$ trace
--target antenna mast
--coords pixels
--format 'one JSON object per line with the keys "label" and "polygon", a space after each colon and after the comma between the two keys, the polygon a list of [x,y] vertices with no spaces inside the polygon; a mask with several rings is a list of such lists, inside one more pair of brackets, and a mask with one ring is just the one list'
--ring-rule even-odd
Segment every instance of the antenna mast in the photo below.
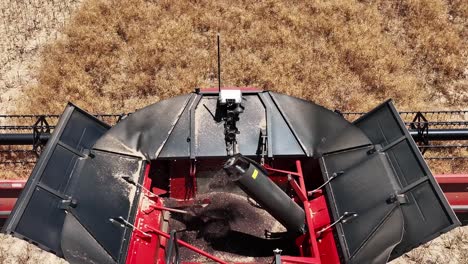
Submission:
{"label": "antenna mast", "polygon": [[217,40],[218,58],[218,84],[219,92],[221,92],[221,66],[220,49],[220,35],[218,32],[217,36]]}

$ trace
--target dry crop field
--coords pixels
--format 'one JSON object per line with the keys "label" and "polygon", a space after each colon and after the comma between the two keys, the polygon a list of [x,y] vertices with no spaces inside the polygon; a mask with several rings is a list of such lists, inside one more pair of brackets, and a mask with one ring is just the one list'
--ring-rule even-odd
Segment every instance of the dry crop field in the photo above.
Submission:
{"label": "dry crop field", "polygon": [[[97,0],[2,0],[0,6],[0,114],[25,114],[60,113],[68,100],[93,113],[117,113],[133,111],[150,103],[201,87],[216,86],[216,33],[221,33],[222,72],[223,86],[253,86],[281,92],[311,100],[332,109],[347,111],[367,111],[384,100],[393,98],[399,110],[466,109],[468,104],[468,0],[398,0],[260,1],[247,0],[239,1]],[[468,229],[460,228],[399,258],[395,263],[468,263]],[[3,237],[0,243],[0,263],[51,263],[53,258],[34,247],[12,238]],[[468,166],[466,162],[443,163],[433,162],[429,165],[436,172],[467,172]],[[12,168],[2,167],[2,176],[19,176]],[[461,150],[461,154],[466,155],[468,150]]]}

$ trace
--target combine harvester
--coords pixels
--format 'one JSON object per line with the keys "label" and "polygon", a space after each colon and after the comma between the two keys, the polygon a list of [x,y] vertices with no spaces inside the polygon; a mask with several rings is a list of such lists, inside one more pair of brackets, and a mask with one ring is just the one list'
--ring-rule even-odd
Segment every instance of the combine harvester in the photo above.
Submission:
{"label": "combine harvester", "polygon": [[[282,94],[250,88],[217,88],[200,90],[153,104],[130,115],[111,127],[71,104],[66,107],[25,186],[20,182],[3,183],[10,193],[4,196],[4,212],[12,209],[2,231],[28,241],[73,263],[313,263],[317,264],[360,263],[385,263],[461,224],[392,103],[388,101],[351,123],[338,114],[313,103]],[[455,195],[450,201],[458,214],[465,212],[466,196]],[[464,184],[462,180],[453,175],[439,178],[442,184]]]}

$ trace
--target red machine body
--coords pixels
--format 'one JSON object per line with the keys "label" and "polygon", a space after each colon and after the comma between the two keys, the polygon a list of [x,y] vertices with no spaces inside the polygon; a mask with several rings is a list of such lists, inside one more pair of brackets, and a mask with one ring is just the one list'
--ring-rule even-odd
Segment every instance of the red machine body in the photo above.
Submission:
{"label": "red machine body", "polygon": [[[307,192],[300,160],[296,162],[296,171],[290,171],[278,170],[265,165],[265,169],[271,172],[271,178],[281,184],[287,183],[287,175],[293,175],[298,181],[292,180],[290,183],[295,192],[295,199],[302,203],[306,212],[306,219],[307,229],[311,231],[298,238],[295,243],[299,249],[300,256],[281,256],[282,263],[314,263],[318,264],[323,263],[336,264],[340,263],[336,245],[330,225],[330,218],[325,198],[321,192],[314,193],[310,198]],[[164,208],[161,200],[151,194],[146,194],[141,196],[136,219],[134,224],[137,229],[133,233],[130,243],[129,252],[127,256],[127,264],[154,263],[165,263],[167,242],[170,236],[167,232],[167,226],[164,226]],[[219,258],[192,246],[184,244],[180,245],[186,247],[205,257],[207,261],[214,261],[218,263],[227,263]],[[185,190],[186,183],[184,179],[191,179],[191,177],[185,178],[174,178],[171,183],[171,189],[178,190]],[[147,166],[144,187],[150,189],[151,185],[151,178],[149,177],[150,165]],[[181,192],[175,192],[174,195],[180,197]],[[158,192],[158,190],[153,190],[153,192]],[[319,236],[315,235],[320,232]]]}

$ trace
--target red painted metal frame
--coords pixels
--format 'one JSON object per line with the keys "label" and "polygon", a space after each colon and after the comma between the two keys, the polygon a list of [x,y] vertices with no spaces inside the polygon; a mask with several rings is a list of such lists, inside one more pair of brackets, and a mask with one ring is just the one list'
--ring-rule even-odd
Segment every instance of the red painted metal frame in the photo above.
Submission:
{"label": "red painted metal frame", "polygon": [[[192,185],[193,188],[195,188],[194,183],[196,186],[196,179],[191,174],[196,172],[192,166],[192,161],[188,160],[176,160],[170,170],[170,190],[169,188],[170,196],[173,198],[185,200],[192,198],[195,194],[195,189],[187,188],[188,186]],[[183,186],[183,188],[179,187]]]}
{"label": "red painted metal frame", "polygon": [[436,178],[444,194],[448,200],[450,205],[451,205],[455,212],[460,213],[464,213],[468,212],[468,174],[447,174],[443,175],[437,175]]}
{"label": "red painted metal frame", "polygon": [[[198,248],[193,246],[188,243],[178,239],[176,239],[176,242],[180,245],[186,247],[191,250],[199,254],[216,262],[222,264],[228,264],[228,263],[210,254],[209,254],[202,250]],[[154,233],[159,236],[161,236],[169,240],[170,236],[170,235],[156,228],[146,225],[144,229],[146,233]]]}
{"label": "red painted metal frame", "polygon": [[436,178],[439,185],[446,184],[467,184],[468,182],[468,174],[443,174],[439,175],[435,175]]}
{"label": "red painted metal frame", "polygon": [[10,214],[16,202],[16,201],[25,185],[26,180],[1,180],[0,183],[0,219],[4,219],[8,218],[9,214]]}
{"label": "red painted metal frame", "polygon": [[[164,207],[160,198],[156,196],[148,196],[142,192],[139,202],[134,224],[136,228],[133,232],[130,240],[128,253],[127,255],[126,264],[164,263],[165,259],[165,248],[170,235],[163,231],[162,223],[164,222],[162,211],[170,211],[171,209]],[[199,254],[218,263],[225,264],[228,263],[208,253],[181,240],[177,239],[176,242],[180,245],[186,247]],[[149,189],[151,186],[151,180],[149,177],[150,165],[147,165],[145,172],[145,176],[143,184],[144,188]],[[192,168],[189,172],[194,172]]]}
{"label": "red painted metal frame", "polygon": [[25,185],[27,180],[0,180],[0,190],[9,189],[23,189]]}
{"label": "red painted metal frame", "polygon": [[[126,262],[128,264],[143,264],[164,263],[160,261],[164,259],[164,250],[159,250],[166,245],[166,238],[161,238],[158,236],[147,235],[143,233],[134,230],[131,237],[128,250]],[[149,204],[154,203],[162,207],[162,203],[158,197],[149,197],[142,193],[138,202],[138,208],[135,219],[134,226],[142,231],[144,226],[148,224],[158,226],[163,222],[161,210],[150,210]],[[151,185],[151,179],[148,177],[150,169],[148,164],[145,170],[145,177],[142,185],[147,189],[149,189]]]}
{"label": "red painted metal frame", "polygon": [[[332,264],[339,263],[338,255],[332,232],[322,233],[320,238],[316,238],[316,232],[329,224],[330,220],[325,199],[321,196],[310,201],[308,200],[300,161],[296,161],[297,172],[292,172],[277,170],[267,167],[268,170],[296,176],[300,184],[296,183],[294,179],[290,181],[298,193],[306,213],[306,221],[309,232],[297,240],[298,246],[302,252],[301,256],[282,256],[282,262],[287,264],[298,263],[302,263],[319,264],[323,263]],[[134,225],[136,226],[131,239],[126,264],[153,263],[163,263],[165,258],[165,246],[170,235],[163,230],[161,224],[163,220],[161,210],[167,209],[162,204],[158,197],[149,197],[142,193],[139,203],[137,214]],[[180,240],[176,240],[180,245],[188,248],[218,263],[227,263],[222,260],[195,247]],[[150,189],[149,164],[146,169],[143,187]]]}
{"label": "red painted metal frame", "polygon": [[[316,197],[310,200],[308,200],[301,163],[298,159],[296,162],[296,172],[275,169],[267,165],[264,166],[265,170],[287,174],[291,186],[302,203],[306,216],[306,221],[308,233],[298,238],[296,242],[301,253],[301,257],[291,256],[282,256],[281,258],[283,263],[315,263],[319,264],[323,263],[332,264],[339,264],[340,262],[336,244],[331,230],[328,230],[317,237],[316,232],[329,225],[331,221],[328,210],[327,204],[325,199],[319,191]],[[296,181],[292,176],[296,176],[299,182],[299,185]]]}

